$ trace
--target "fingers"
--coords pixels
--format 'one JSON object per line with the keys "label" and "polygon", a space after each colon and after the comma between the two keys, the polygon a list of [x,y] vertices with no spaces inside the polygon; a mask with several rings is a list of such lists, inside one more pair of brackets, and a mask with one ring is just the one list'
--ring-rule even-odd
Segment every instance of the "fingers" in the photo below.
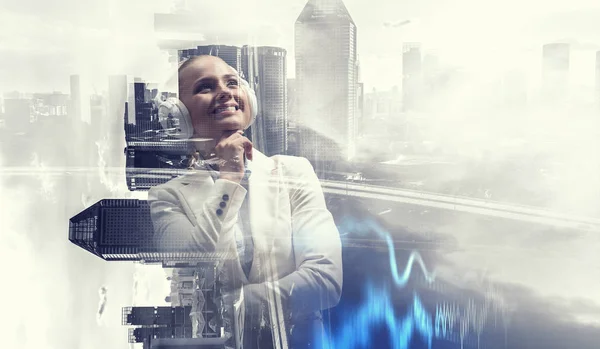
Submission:
{"label": "fingers", "polygon": [[244,162],[243,158],[245,153],[248,159],[252,160],[253,156],[252,155],[253,146],[251,141],[243,135],[243,131],[239,130],[224,131],[215,149],[218,158],[224,161],[220,166],[220,172],[229,179],[239,181],[243,177],[245,170]]}
{"label": "fingers", "polygon": [[244,151],[248,159],[252,161],[253,160],[253,156],[252,149],[253,151],[253,146],[252,142],[245,137],[243,137],[245,141],[243,143]]}
{"label": "fingers", "polygon": [[231,151],[233,147],[238,152],[244,152],[251,153],[253,148],[252,142],[247,138],[238,133],[234,133],[227,137],[223,136],[220,140],[215,148],[217,152],[221,151],[222,152],[227,150]]}

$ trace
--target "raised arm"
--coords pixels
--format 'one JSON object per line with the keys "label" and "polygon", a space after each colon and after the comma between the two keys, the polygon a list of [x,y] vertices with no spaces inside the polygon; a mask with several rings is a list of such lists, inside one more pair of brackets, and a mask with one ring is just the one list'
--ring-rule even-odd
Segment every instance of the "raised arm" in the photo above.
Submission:
{"label": "raised arm", "polygon": [[289,187],[292,221],[293,247],[296,266],[296,271],[276,281],[245,286],[244,296],[249,303],[254,303],[266,302],[269,290],[279,293],[284,305],[293,317],[304,315],[335,306],[339,301],[342,289],[342,262],[340,237],[332,216],[326,206],[320,183],[310,163],[304,158],[290,158],[294,160],[286,170],[286,177],[290,177],[291,183]]}
{"label": "raised arm", "polygon": [[155,244],[166,251],[186,251],[215,252],[222,241],[233,238],[233,230],[237,220],[238,213],[246,194],[246,190],[241,185],[225,179],[218,179],[213,183],[192,182],[188,185],[179,182],[169,183],[151,188],[148,195],[150,204],[151,216],[154,228]]}

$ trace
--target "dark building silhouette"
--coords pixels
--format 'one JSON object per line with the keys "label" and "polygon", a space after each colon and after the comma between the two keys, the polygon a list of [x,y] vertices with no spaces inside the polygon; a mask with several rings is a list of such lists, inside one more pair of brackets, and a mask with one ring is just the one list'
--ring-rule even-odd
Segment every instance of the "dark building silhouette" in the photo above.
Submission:
{"label": "dark building silhouette", "polygon": [[148,89],[146,83],[142,82],[135,82],[133,87],[134,91],[134,102],[136,138],[146,138],[152,136],[155,132],[151,131],[158,131],[161,127],[158,118],[158,106],[156,101],[154,100],[159,92],[155,89]]}
{"label": "dark building silhouette", "polygon": [[191,312],[191,306],[181,307],[154,307],[146,306],[144,307],[125,307],[122,312],[123,320],[123,325],[152,327],[156,326],[189,327],[191,333],[191,321],[188,314]]}
{"label": "dark building silhouette", "polygon": [[[172,340],[178,340],[180,344],[211,345],[215,348],[236,347],[241,343],[241,309],[236,304],[241,296],[240,291],[234,291],[233,297],[224,299],[222,278],[231,279],[228,275],[231,271],[222,261],[235,258],[234,253],[226,252],[201,253],[173,238],[156,246],[148,202],[139,200],[113,199],[104,199],[71,218],[69,226],[69,240],[84,249],[108,261],[141,261],[145,263],[162,263],[164,268],[176,268],[171,279],[177,299],[177,306],[165,307],[127,307],[123,309],[122,319],[123,325],[135,326],[129,330],[129,343],[143,343],[145,348],[151,348],[158,341],[165,345],[177,344]],[[235,282],[228,287],[239,290],[241,285]]]}
{"label": "dark building silhouette", "polygon": [[[156,348],[159,341],[162,348],[169,347],[177,348],[176,343],[190,345],[195,344],[197,348],[224,348],[226,344],[235,347],[234,339],[228,341],[221,331],[227,328],[220,316],[220,310],[214,303],[206,302],[200,310],[203,316],[199,322],[196,317],[189,315],[197,312],[194,306],[160,307],[124,307],[122,313],[122,325],[133,327],[129,329],[129,343],[143,343],[144,348]],[[194,326],[202,328],[201,334],[194,330]]]}
{"label": "dark building silhouette", "polygon": [[232,257],[227,254],[219,252],[209,253],[203,253],[192,250],[181,241],[171,239],[160,246],[155,245],[154,234],[148,201],[129,199],[105,199],[100,201],[71,218],[69,224],[69,240],[73,243],[105,260],[114,261],[143,261],[149,263],[172,261],[212,261]]}
{"label": "dark building silhouette", "polygon": [[543,60],[542,83],[543,95],[546,99],[547,102],[563,99],[568,94],[570,59],[570,46],[566,43],[552,43],[543,46]]}
{"label": "dark building silhouette", "polygon": [[[295,27],[296,86],[298,94],[298,123],[314,130],[316,133],[300,133],[299,155],[307,158],[315,164],[317,174],[328,168],[327,162],[350,159],[354,156],[356,143],[356,113],[357,71],[356,67],[357,55],[357,28],[342,0],[309,0],[296,20]],[[323,134],[326,138],[314,138],[314,134]]]}

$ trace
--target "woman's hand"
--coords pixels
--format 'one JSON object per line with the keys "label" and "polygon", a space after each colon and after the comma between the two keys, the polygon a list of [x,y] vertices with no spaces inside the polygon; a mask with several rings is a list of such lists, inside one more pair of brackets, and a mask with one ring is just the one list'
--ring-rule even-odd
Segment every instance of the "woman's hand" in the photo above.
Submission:
{"label": "woman's hand", "polygon": [[225,179],[239,183],[244,176],[245,173],[244,158],[245,153],[249,160],[252,160],[252,152],[253,146],[250,140],[242,135],[244,131],[238,130],[236,131],[224,131],[215,148],[215,152],[218,158],[222,161],[219,166],[220,178]]}

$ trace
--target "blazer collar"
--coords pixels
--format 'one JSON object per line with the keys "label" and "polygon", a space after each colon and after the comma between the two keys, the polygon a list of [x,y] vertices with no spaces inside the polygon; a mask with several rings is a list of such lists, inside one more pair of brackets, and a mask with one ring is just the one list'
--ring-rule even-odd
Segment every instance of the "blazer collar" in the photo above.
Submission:
{"label": "blazer collar", "polygon": [[[253,151],[253,160],[248,160],[246,167],[251,173],[249,177],[249,183],[256,182],[252,177],[256,178],[257,177],[263,179],[268,179],[270,174],[274,174],[276,169],[274,160],[255,149]],[[194,183],[203,182],[212,177],[215,179],[214,174],[210,174],[213,170],[207,166],[207,169],[194,170],[190,170],[190,172],[185,174],[179,178],[180,182],[185,185]]]}

